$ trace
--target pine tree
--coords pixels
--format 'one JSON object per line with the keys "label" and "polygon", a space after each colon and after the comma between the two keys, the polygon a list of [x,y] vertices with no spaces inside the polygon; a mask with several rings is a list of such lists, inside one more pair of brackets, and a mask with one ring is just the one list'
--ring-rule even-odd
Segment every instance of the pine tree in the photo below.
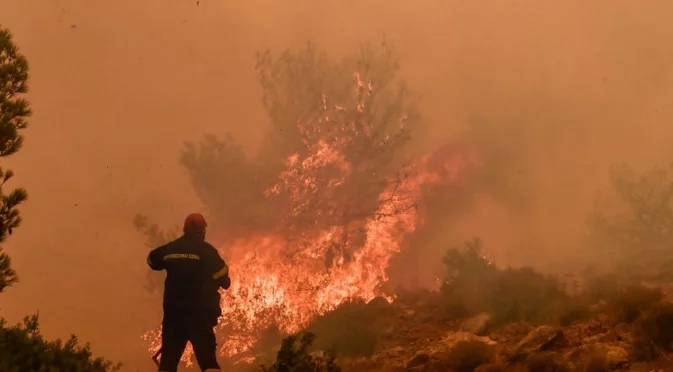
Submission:
{"label": "pine tree", "polygon": [[[23,137],[19,132],[27,127],[27,120],[31,113],[29,102],[22,96],[28,91],[28,63],[25,57],[19,53],[17,45],[13,42],[11,33],[7,30],[0,28],[0,157],[6,157],[12,155],[21,149],[23,142]],[[28,194],[21,187],[7,192],[4,184],[13,177],[14,173],[10,170],[5,170],[0,165],[0,244],[4,242],[6,239],[21,222],[21,217],[17,208],[20,203],[26,200]],[[17,281],[18,277],[16,273],[12,268],[10,257],[0,249],[0,292]]]}
{"label": "pine tree", "polygon": [[[44,339],[39,330],[38,315],[33,315],[24,318],[23,324],[8,326],[5,320],[0,317],[0,372],[47,371],[63,371],[106,372],[119,371],[121,365],[113,363],[103,358],[94,358],[88,344],[80,346],[75,335],[64,343],[59,339],[52,341]],[[24,138],[18,133],[27,127],[27,120],[31,113],[28,101],[23,97],[28,89],[28,63],[25,57],[20,54],[9,30],[0,27],[0,157],[10,156],[20,150]],[[17,206],[27,198],[26,190],[20,188],[7,192],[2,187],[13,175],[13,171],[0,168],[0,244],[22,223]],[[0,292],[18,280],[16,272],[12,269],[10,257],[0,248]]]}

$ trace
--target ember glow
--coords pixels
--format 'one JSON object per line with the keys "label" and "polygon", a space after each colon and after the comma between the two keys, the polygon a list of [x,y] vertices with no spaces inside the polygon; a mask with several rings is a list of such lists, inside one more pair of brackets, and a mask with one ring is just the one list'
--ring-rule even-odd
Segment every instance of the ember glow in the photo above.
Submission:
{"label": "ember glow", "polygon": [[[243,360],[246,352],[254,348],[265,330],[274,327],[286,335],[299,331],[313,319],[351,300],[369,300],[380,296],[392,301],[394,297],[380,289],[387,280],[386,270],[391,258],[399,252],[401,244],[406,235],[414,232],[419,221],[418,206],[429,188],[461,184],[470,170],[479,165],[475,155],[458,146],[447,146],[432,154],[413,161],[389,177],[374,197],[374,206],[367,215],[338,220],[344,208],[333,201],[345,203],[342,192],[361,166],[348,156],[355,143],[372,137],[374,130],[364,111],[375,87],[365,83],[355,73],[356,89],[355,100],[347,106],[328,103],[327,97],[323,97],[317,114],[301,123],[299,127],[307,150],[302,154],[294,154],[287,159],[285,170],[279,175],[277,184],[270,187],[263,197],[271,198],[285,196],[289,203],[287,229],[281,228],[272,233],[241,237],[228,247],[222,247],[221,253],[231,268],[232,287],[222,293],[222,317],[217,327],[221,354]],[[152,353],[159,349],[161,329],[143,335]],[[188,348],[182,360],[190,364],[192,350]],[[393,138],[385,135],[377,144],[383,146]],[[357,230],[361,239],[348,239]],[[303,223],[308,215],[310,223]]]}

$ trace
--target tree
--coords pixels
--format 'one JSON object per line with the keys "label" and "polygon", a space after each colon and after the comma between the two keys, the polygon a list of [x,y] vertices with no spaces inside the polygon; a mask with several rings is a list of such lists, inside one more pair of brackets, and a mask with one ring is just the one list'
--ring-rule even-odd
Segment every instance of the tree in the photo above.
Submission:
{"label": "tree", "polygon": [[0,319],[0,371],[7,372],[41,371],[111,372],[120,370],[122,364],[115,364],[103,358],[93,356],[88,344],[80,346],[76,337],[72,336],[64,343],[59,339],[52,341],[44,339],[39,330],[38,315],[25,318],[23,324],[8,327],[4,320]]}
{"label": "tree", "polygon": [[[249,157],[228,133],[222,140],[210,135],[199,143],[188,143],[182,157],[182,164],[187,168],[196,192],[218,224],[236,235],[247,232],[282,228],[286,231],[298,222],[315,222],[316,215],[338,205],[340,210],[330,210],[331,215],[344,220],[358,219],[376,209],[378,195],[387,185],[392,172],[399,168],[400,151],[409,140],[409,130],[420,123],[414,100],[396,74],[399,66],[393,47],[384,41],[379,49],[366,43],[358,54],[334,61],[310,43],[300,50],[287,50],[277,57],[269,51],[258,54],[256,67],[262,90],[262,102],[270,121],[259,152]],[[289,210],[299,203],[292,195],[279,177],[288,176],[300,168],[288,169],[288,161],[294,153],[297,166],[319,151],[336,152],[342,157],[329,166],[319,167],[321,174],[311,173],[317,180],[310,190],[331,193],[313,195],[302,211]],[[340,186],[337,194],[326,186],[344,173],[337,162],[352,164],[346,182]],[[261,197],[277,184],[274,197]],[[288,226],[287,215],[292,215],[292,226]],[[308,191],[301,196],[294,193],[294,197],[309,197]]]}
{"label": "tree", "polygon": [[[267,237],[275,242],[272,248],[258,244],[231,254],[239,259],[230,263],[240,272],[274,268],[289,267],[306,274],[303,278],[283,280],[279,285],[297,286],[277,291],[304,297],[307,303],[317,303],[299,317],[293,312],[291,300],[272,306],[261,302],[253,315],[242,307],[239,298],[264,298],[265,286],[252,283],[234,286],[224,294],[227,313],[220,325],[224,334],[229,326],[256,340],[261,327],[306,321],[318,311],[327,311],[332,302],[320,305],[320,289],[335,288],[340,274],[344,280],[363,281],[358,289],[364,293],[380,283],[386,275],[380,268],[364,268],[367,259],[383,266],[396,247],[392,237],[390,244],[366,244],[367,234],[398,235],[397,229],[408,221],[396,221],[396,217],[415,209],[417,195],[409,192],[408,180],[413,176],[412,170],[404,166],[411,154],[407,149],[411,130],[422,124],[414,98],[396,74],[399,67],[394,48],[384,41],[381,45],[363,44],[359,53],[341,58],[330,57],[310,43],[297,50],[287,50],[279,55],[268,51],[258,54],[256,67],[262,91],[262,102],[270,121],[259,150],[253,154],[246,154],[230,133],[220,137],[211,135],[196,143],[187,143],[180,162],[187,170],[197,195],[206,207],[210,225],[214,227],[209,233],[220,244],[230,240]],[[141,216],[138,230],[151,240],[153,236],[169,237]],[[331,301],[349,297],[348,289],[329,296]],[[349,271],[348,265],[356,263],[356,253],[361,253],[360,268]],[[246,323],[245,327],[226,322],[248,322],[256,316],[255,324]],[[256,264],[246,261],[255,255]],[[291,333],[296,330],[285,328],[282,332]],[[370,225],[384,225],[377,229]]]}
{"label": "tree", "polygon": [[[106,372],[118,371],[121,366],[101,358],[94,358],[87,343],[84,347],[78,345],[77,339],[74,335],[64,344],[61,340],[51,341],[45,340],[39,332],[38,315],[25,318],[22,325],[8,326],[5,320],[0,317],[0,371],[7,372],[40,371],[61,371]],[[10,31],[0,27],[0,157],[7,157],[19,151],[23,142],[23,136],[18,133],[27,127],[27,119],[31,113],[28,101],[22,96],[28,91],[28,63],[25,57],[19,53],[18,47],[13,41]],[[4,242],[20,224],[21,220],[17,206],[27,199],[27,192],[21,188],[6,192],[3,188],[5,184],[13,175],[13,171],[0,169],[0,243]],[[0,291],[17,282],[18,276],[12,268],[10,257],[0,248]]]}
{"label": "tree", "polygon": [[616,270],[621,273],[643,279],[673,279],[673,204],[673,165],[665,167],[656,166],[639,174],[629,166],[624,165],[610,169],[611,193],[598,199],[591,219],[591,240],[607,270]]}
{"label": "tree", "polygon": [[[31,113],[28,101],[22,96],[28,91],[28,63],[25,57],[19,53],[17,45],[13,43],[12,36],[8,30],[0,28],[0,157],[7,157],[19,151],[23,143],[23,137],[19,132],[27,127],[27,119]],[[19,188],[8,192],[4,189],[5,183],[13,177],[14,173],[10,170],[5,170],[0,167],[0,243],[4,242],[8,236],[20,225],[21,219],[17,206],[27,199],[26,190]],[[10,257],[0,249],[0,292],[17,281],[18,277],[16,273],[12,268]]]}
{"label": "tree", "polygon": [[[290,238],[299,233],[335,225],[344,227],[344,232],[335,244],[325,262],[331,261],[334,255],[348,255],[344,248],[348,241],[362,239],[362,222],[381,208],[382,203],[390,203],[389,213],[399,213],[414,203],[399,203],[403,197],[401,189],[390,194],[387,200],[381,200],[380,195],[387,188],[395,188],[408,174],[399,170],[405,157],[404,149],[410,138],[410,130],[422,123],[414,98],[397,74],[400,65],[394,49],[385,39],[379,47],[368,43],[363,44],[359,53],[335,61],[311,43],[298,50],[287,50],[279,55],[266,51],[257,55],[256,69],[262,90],[262,102],[270,120],[259,151],[248,157],[233,136],[227,133],[222,139],[210,134],[198,143],[186,143],[180,162],[187,170],[195,190],[223,235],[232,238],[258,233],[279,233]],[[161,236],[165,233],[147,221],[146,216],[137,216],[136,228],[147,237],[151,245],[157,243],[153,236]],[[311,178],[310,185],[297,183]]]}

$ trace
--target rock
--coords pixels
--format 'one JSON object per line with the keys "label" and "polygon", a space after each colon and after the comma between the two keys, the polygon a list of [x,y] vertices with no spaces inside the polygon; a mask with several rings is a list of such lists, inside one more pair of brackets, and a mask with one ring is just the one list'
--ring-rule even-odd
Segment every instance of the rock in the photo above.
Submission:
{"label": "rock", "polygon": [[431,362],[430,361],[431,359],[429,354],[425,352],[418,352],[406,363],[405,368],[407,370],[416,369],[414,368],[421,366],[426,365]]}
{"label": "rock", "polygon": [[496,342],[487,337],[483,336],[478,336],[473,333],[467,332],[448,332],[442,340],[446,346],[450,349],[456,344],[461,341],[480,341],[490,345],[495,345]]}
{"label": "rock", "polygon": [[404,354],[405,350],[403,347],[399,346],[393,348],[386,350],[385,349],[385,353],[389,355],[400,355]]}
{"label": "rock", "polygon": [[480,334],[485,331],[491,318],[491,315],[486,313],[482,313],[467,319],[463,321],[460,327],[462,331],[468,332],[476,334]]}
{"label": "rock", "polygon": [[625,365],[629,360],[629,354],[626,348],[618,345],[604,345],[606,354],[607,360],[611,367],[619,367]]}
{"label": "rock", "polygon": [[626,347],[616,344],[610,344],[598,343],[594,344],[583,346],[582,349],[586,354],[593,353],[599,353],[604,355],[609,365],[613,368],[622,366],[629,362],[629,354]]}
{"label": "rock", "polygon": [[631,331],[631,327],[629,324],[623,323],[619,323],[614,329],[614,331],[617,337],[618,341],[624,342],[627,343],[632,343],[633,339],[633,337]]}
{"label": "rock", "polygon": [[522,360],[532,353],[534,353],[547,350],[556,343],[562,340],[563,336],[563,332],[562,328],[554,326],[543,325],[528,333],[528,335],[515,346],[510,356],[510,360]]}
{"label": "rock", "polygon": [[458,342],[465,341],[480,341],[485,343],[489,345],[494,345],[497,343],[488,337],[478,336],[469,332],[450,332],[444,337],[442,341],[447,348],[450,349],[454,347]]}
{"label": "rock", "polygon": [[615,343],[611,344],[605,343],[587,343],[566,353],[565,359],[576,363],[579,362],[579,365],[587,365],[591,360],[602,359],[608,364],[611,370],[618,369],[628,364],[629,362],[629,355],[627,346],[625,344]]}
{"label": "rock", "polygon": [[519,322],[517,323],[511,323],[499,328],[496,332],[489,335],[490,339],[491,338],[499,343],[513,344],[518,342],[528,335],[531,331],[535,329],[532,325],[524,322]]}

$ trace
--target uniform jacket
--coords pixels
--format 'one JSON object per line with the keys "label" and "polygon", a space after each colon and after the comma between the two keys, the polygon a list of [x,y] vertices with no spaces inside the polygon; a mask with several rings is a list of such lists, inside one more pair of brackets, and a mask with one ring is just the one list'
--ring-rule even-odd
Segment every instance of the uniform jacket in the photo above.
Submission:
{"label": "uniform jacket", "polygon": [[205,317],[216,320],[221,314],[219,288],[228,289],[230,285],[229,271],[228,267],[215,248],[204,240],[202,236],[187,234],[151,251],[147,258],[147,262],[151,269],[156,271],[167,270],[165,283],[163,305],[165,319],[170,317],[183,315]]}

